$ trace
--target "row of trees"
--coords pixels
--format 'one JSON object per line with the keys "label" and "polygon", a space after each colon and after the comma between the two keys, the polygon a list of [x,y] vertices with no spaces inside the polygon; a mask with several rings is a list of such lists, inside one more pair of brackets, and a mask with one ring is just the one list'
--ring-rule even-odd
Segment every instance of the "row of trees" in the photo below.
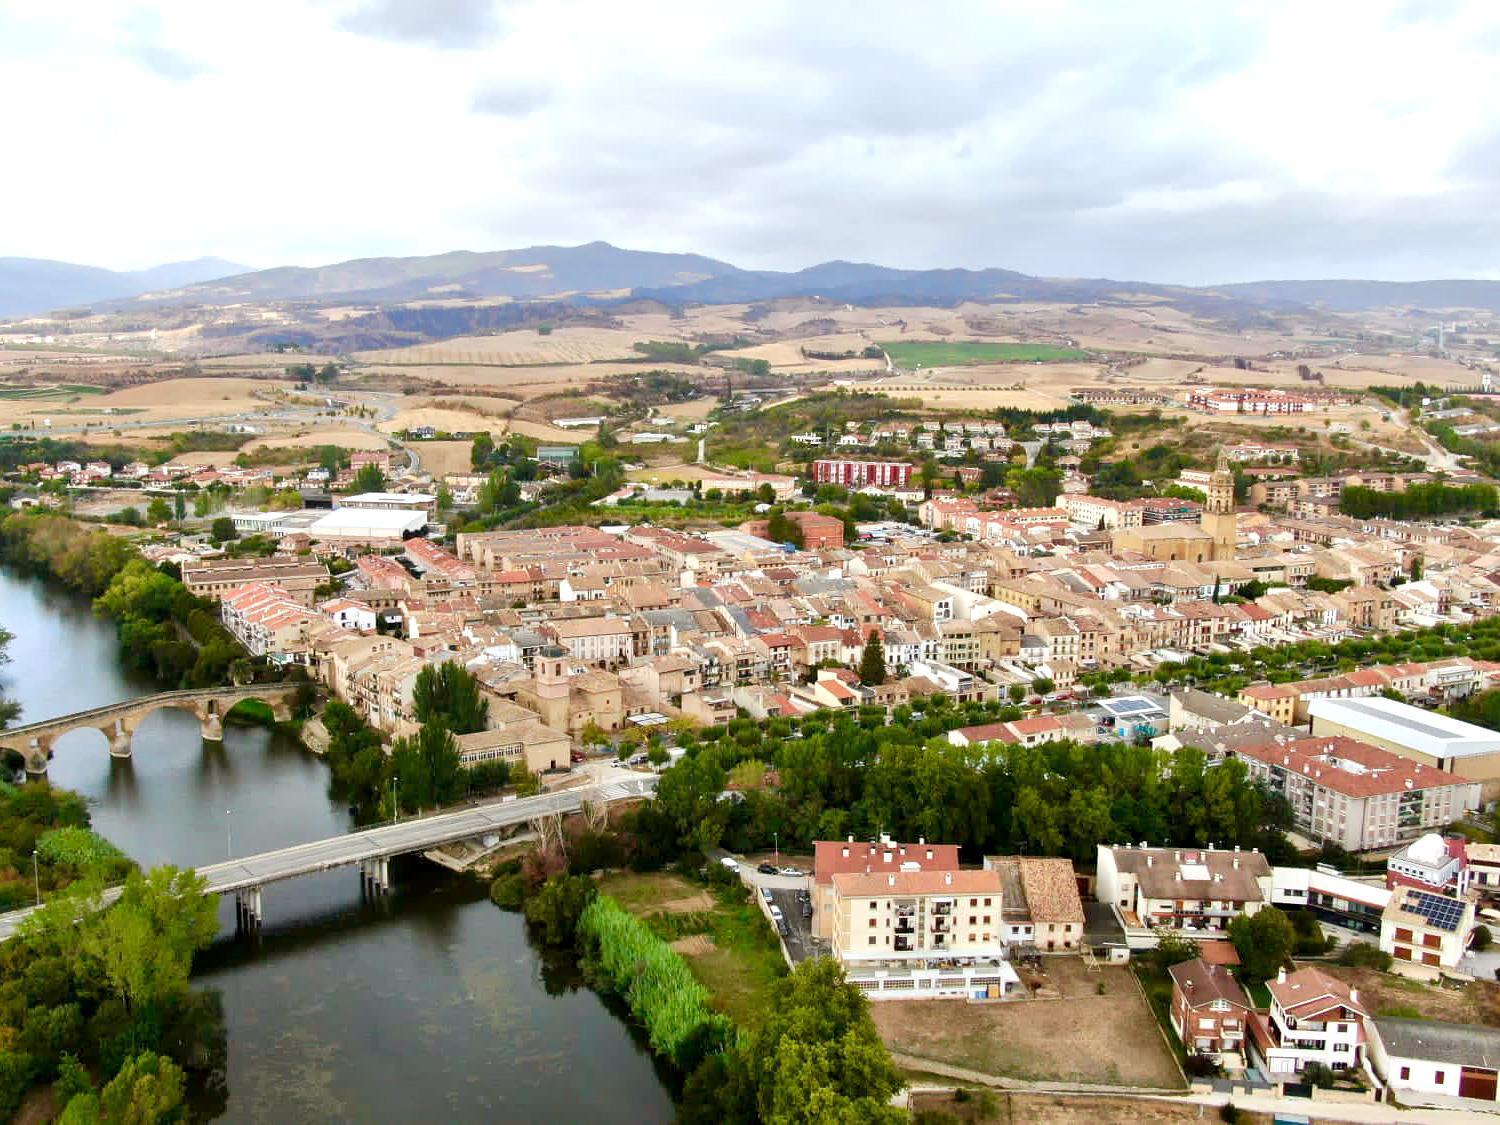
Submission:
{"label": "row of trees", "polygon": [[[901,708],[888,726],[883,715],[808,717],[795,734],[784,734],[779,724],[741,721],[703,733],[682,761],[661,776],[654,805],[661,818],[644,831],[671,833],[663,848],[707,848],[722,844],[740,852],[769,847],[776,838],[784,846],[809,846],[813,840],[886,833],[959,843],[972,855],[1023,851],[1091,860],[1098,842],[1143,840],[1165,845],[1239,844],[1282,856],[1292,854],[1282,834],[1291,821],[1286,805],[1251,782],[1243,764],[1234,760],[1209,768],[1203,752],[1189,748],[1174,754],[1117,743],[1089,747],[1062,741],[1035,747],[1014,745],[952,746],[938,731],[966,724],[971,714],[936,697],[926,700],[921,720]],[[743,798],[728,802],[720,798],[732,778]],[[774,768],[775,787],[761,784]]]}
{"label": "row of trees", "polygon": [[1355,518],[1427,519],[1460,513],[1491,513],[1497,509],[1497,489],[1491,484],[1450,485],[1440,482],[1415,483],[1402,491],[1384,492],[1361,486],[1346,487],[1340,498],[1340,512]]}

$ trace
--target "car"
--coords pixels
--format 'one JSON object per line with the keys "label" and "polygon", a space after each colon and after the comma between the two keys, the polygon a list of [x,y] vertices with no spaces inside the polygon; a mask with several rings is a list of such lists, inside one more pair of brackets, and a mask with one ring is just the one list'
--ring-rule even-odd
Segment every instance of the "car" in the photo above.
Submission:
{"label": "car", "polygon": [[797,892],[797,897],[800,902],[805,903],[810,903],[810,893],[804,889]]}
{"label": "car", "polygon": [[783,866],[777,870],[777,874],[787,877],[803,877],[806,873],[797,867],[787,866]]}
{"label": "car", "polygon": [[759,874],[766,875],[775,875],[779,873],[777,868],[769,862],[764,862],[757,865],[756,870]]}
{"label": "car", "polygon": [[570,754],[570,760],[574,763],[580,763],[586,761],[586,755],[580,751],[572,751]]}
{"label": "car", "polygon": [[728,869],[737,873],[739,869],[739,862],[734,857],[728,856],[720,858],[721,865]]}
{"label": "car", "polygon": [[810,902],[803,902],[801,908],[802,917],[811,917],[813,913],[813,909]]}
{"label": "car", "polygon": [[761,893],[766,902],[770,903],[774,900],[770,888],[762,887],[761,889]]}
{"label": "car", "polygon": [[769,908],[769,913],[773,921],[779,925],[784,922],[784,916],[779,906],[772,904]]}

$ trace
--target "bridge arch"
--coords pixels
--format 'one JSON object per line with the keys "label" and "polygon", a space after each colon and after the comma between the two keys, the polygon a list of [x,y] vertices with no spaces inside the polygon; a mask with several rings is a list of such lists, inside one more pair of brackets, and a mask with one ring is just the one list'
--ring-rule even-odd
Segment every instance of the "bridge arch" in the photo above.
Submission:
{"label": "bridge arch", "polygon": [[212,742],[223,741],[223,721],[238,704],[252,699],[268,708],[276,721],[291,719],[292,700],[300,684],[263,684],[240,687],[178,691],[144,697],[0,731],[0,750],[18,751],[25,759],[28,774],[43,776],[56,739],[81,728],[99,729],[108,741],[111,755],[125,759],[132,754],[132,736],[141,722],[161,709],[184,711],[199,721],[202,740]]}

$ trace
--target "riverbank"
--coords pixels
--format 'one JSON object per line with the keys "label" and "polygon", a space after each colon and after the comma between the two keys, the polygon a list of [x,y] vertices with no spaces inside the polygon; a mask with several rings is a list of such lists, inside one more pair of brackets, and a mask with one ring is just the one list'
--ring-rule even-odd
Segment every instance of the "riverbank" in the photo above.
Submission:
{"label": "riverbank", "polygon": [[[329,872],[268,887],[266,927],[252,938],[236,934],[233,902],[219,908],[219,937],[194,960],[192,984],[221,998],[223,1067],[209,1088],[189,1091],[193,1119],[232,1122],[420,1119],[437,1113],[451,1120],[588,1120],[603,1125],[670,1122],[675,1114],[667,1082],[621,1008],[589,991],[570,959],[549,956],[531,943],[523,919],[496,911],[475,879],[452,875],[415,856],[392,862],[392,893],[367,899],[351,872]],[[223,744],[203,743],[193,716],[163,709],[136,729],[132,759],[111,759],[104,735],[88,728],[59,738],[49,772],[52,783],[84,795],[95,828],[146,867],[167,863],[192,866],[338,835],[354,827],[347,803],[332,795],[325,763],[273,729],[229,723]],[[0,675],[34,721],[160,691],[153,677],[121,661],[113,623],[96,617],[85,597],[0,566],[0,616],[15,633],[12,662]],[[587,1084],[568,1080],[585,1058],[591,1070]]]}

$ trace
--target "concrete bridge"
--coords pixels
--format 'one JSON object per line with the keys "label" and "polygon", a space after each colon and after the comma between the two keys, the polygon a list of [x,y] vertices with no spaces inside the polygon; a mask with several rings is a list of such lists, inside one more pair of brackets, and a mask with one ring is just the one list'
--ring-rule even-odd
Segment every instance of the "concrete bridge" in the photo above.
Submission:
{"label": "concrete bridge", "polygon": [[[339,868],[359,866],[364,889],[380,895],[390,889],[389,861],[396,856],[425,851],[448,843],[499,832],[528,822],[536,824],[545,838],[549,825],[572,813],[599,814],[610,802],[651,796],[656,784],[656,774],[624,776],[617,774],[597,784],[523,799],[508,798],[456,811],[421,817],[197,868],[196,872],[207,881],[206,893],[235,895],[238,921],[246,929],[258,929],[264,917],[262,891],[268,884]],[[0,914],[0,941],[9,939],[35,906]],[[103,905],[110,905],[120,897],[119,887],[104,891]]]}
{"label": "concrete bridge", "polygon": [[111,756],[130,757],[133,735],[140,722],[159,709],[170,708],[186,711],[199,719],[204,741],[223,741],[223,718],[239,701],[258,700],[270,706],[277,721],[291,719],[291,701],[300,684],[263,684],[250,686],[182,690],[131,699],[109,705],[33,723],[0,730],[0,750],[14,750],[25,756],[27,773],[33,776],[44,776],[55,739],[72,731],[85,728],[99,729],[109,741]]}

